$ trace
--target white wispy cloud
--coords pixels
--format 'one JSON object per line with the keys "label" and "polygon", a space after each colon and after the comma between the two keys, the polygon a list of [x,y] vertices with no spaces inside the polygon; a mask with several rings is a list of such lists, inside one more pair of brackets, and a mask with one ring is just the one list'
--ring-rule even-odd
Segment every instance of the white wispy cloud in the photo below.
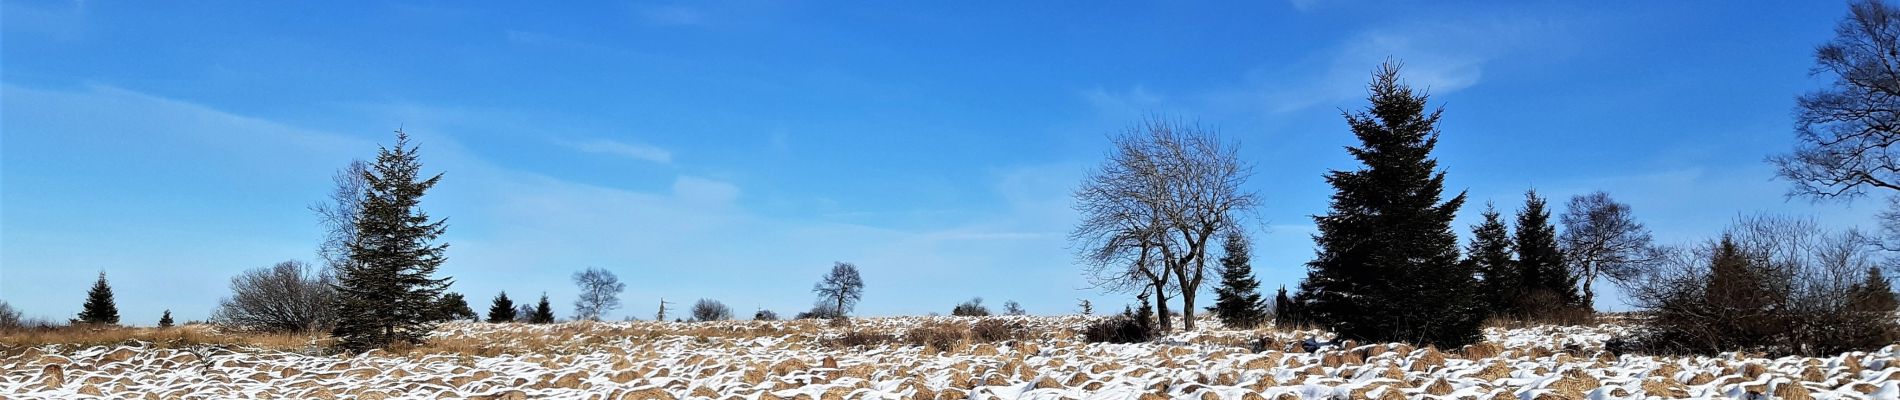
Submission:
{"label": "white wispy cloud", "polygon": [[663,164],[668,164],[672,162],[672,153],[664,148],[643,144],[629,143],[606,139],[591,139],[576,141],[558,141],[563,145],[582,152],[612,155]]}

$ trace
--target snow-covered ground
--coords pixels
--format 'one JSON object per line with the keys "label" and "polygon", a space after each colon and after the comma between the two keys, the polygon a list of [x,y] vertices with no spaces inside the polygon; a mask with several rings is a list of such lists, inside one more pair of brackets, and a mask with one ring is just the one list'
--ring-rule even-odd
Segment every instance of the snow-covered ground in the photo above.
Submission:
{"label": "snow-covered ground", "polygon": [[[1486,343],[1447,351],[1396,344],[1351,344],[1310,354],[1285,348],[1317,332],[1224,330],[1217,326],[1144,344],[1083,344],[1075,332],[1088,321],[1081,317],[1005,317],[1026,327],[1032,339],[963,345],[941,353],[901,341],[843,349],[834,342],[848,331],[897,335],[926,324],[967,324],[974,320],[944,317],[858,319],[851,327],[834,328],[815,322],[745,322],[687,323],[630,322],[539,325],[452,323],[433,334],[434,346],[404,354],[377,352],[345,357],[238,347],[163,349],[141,344],[83,348],[0,348],[0,398],[308,398],[847,399],[1324,399],[1328,398],[1553,399],[1747,398],[1749,391],[1787,399],[1900,399],[1900,345],[1824,358],[1677,357],[1613,356],[1601,351],[1603,342],[1627,329],[1616,325],[1489,330]],[[1264,335],[1269,349],[1256,353],[1249,346]]]}

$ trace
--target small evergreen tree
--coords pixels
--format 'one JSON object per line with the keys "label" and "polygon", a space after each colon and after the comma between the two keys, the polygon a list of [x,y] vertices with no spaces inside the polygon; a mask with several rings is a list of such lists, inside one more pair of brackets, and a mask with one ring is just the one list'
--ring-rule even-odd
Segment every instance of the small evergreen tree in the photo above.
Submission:
{"label": "small evergreen tree", "polygon": [[1454,347],[1478,341],[1483,316],[1477,305],[1475,279],[1460,258],[1457,238],[1450,224],[1466,198],[1463,192],[1442,200],[1445,175],[1431,155],[1440,135],[1437,125],[1443,109],[1427,110],[1427,97],[1399,80],[1399,64],[1390,61],[1376,69],[1365,110],[1345,115],[1349,128],[1362,144],[1347,150],[1366,167],[1358,170],[1329,172],[1325,178],[1335,189],[1328,214],[1314,217],[1319,232],[1314,238],[1319,247],[1317,258],[1309,263],[1309,275],[1300,288],[1308,316],[1346,337],[1369,341],[1403,341]]}
{"label": "small evergreen tree", "polygon": [[158,328],[170,328],[174,326],[174,321],[171,315],[171,313],[168,309],[163,311],[163,313],[158,323]]}
{"label": "small evergreen tree", "polygon": [[1259,282],[1254,278],[1250,264],[1250,246],[1243,234],[1236,230],[1225,235],[1223,245],[1224,254],[1219,260],[1221,267],[1221,284],[1216,289],[1216,304],[1207,309],[1229,327],[1246,328],[1256,327],[1265,322],[1266,318],[1265,304],[1258,290]]}
{"label": "small evergreen tree", "polygon": [[512,322],[516,320],[517,316],[515,306],[511,299],[509,299],[504,291],[494,298],[488,313],[487,322],[496,323]]}
{"label": "small evergreen tree", "polygon": [[1139,300],[1139,307],[1135,312],[1131,313],[1125,310],[1123,314],[1134,318],[1143,331],[1151,333],[1157,331],[1156,322],[1156,315],[1145,291],[1143,294],[1137,296]]}
{"label": "small evergreen tree", "polygon": [[439,321],[468,320],[474,320],[479,317],[470,306],[467,302],[464,296],[459,293],[450,292],[445,294],[438,300],[434,320]]}
{"label": "small evergreen tree", "polygon": [[1092,306],[1091,302],[1087,299],[1081,299],[1079,303],[1079,307],[1082,315],[1092,315]]}
{"label": "small evergreen tree", "polygon": [[546,324],[555,322],[555,316],[553,312],[547,295],[544,293],[535,307],[534,312],[531,316],[529,322],[536,324]]}
{"label": "small evergreen tree", "polygon": [[1482,215],[1483,221],[1472,228],[1472,240],[1467,249],[1467,261],[1480,279],[1478,291],[1489,314],[1493,316],[1505,316],[1516,315],[1522,285],[1516,263],[1512,257],[1513,247],[1509,230],[1500,213],[1488,202]]}
{"label": "small evergreen tree", "polygon": [[1889,282],[1878,267],[1870,267],[1863,282],[1855,285],[1850,290],[1849,311],[1875,313],[1879,315],[1886,315],[1890,320],[1892,315],[1900,306],[1900,300],[1896,299],[1895,294]]}
{"label": "small evergreen tree", "polygon": [[434,327],[439,297],[450,284],[450,279],[433,277],[445,258],[446,244],[432,243],[446,230],[445,220],[433,220],[419,208],[421,197],[442,178],[441,174],[423,177],[416,147],[409,147],[407,134],[398,129],[394,147],[380,147],[377,159],[364,175],[368,185],[362,195],[354,240],[348,246],[350,262],[340,266],[337,288],[337,323],[332,332],[340,348],[357,351],[383,347],[397,342],[420,343]]}
{"label": "small evergreen tree", "polygon": [[1281,286],[1277,292],[1274,304],[1273,313],[1276,326],[1285,327],[1296,327],[1305,323],[1300,316],[1299,305],[1296,301],[1289,297],[1286,286]]}
{"label": "small evergreen tree", "polygon": [[1559,246],[1557,230],[1550,220],[1550,212],[1546,207],[1546,200],[1538,196],[1535,190],[1527,191],[1524,208],[1518,211],[1515,238],[1519,278],[1521,285],[1518,292],[1520,301],[1515,308],[1522,318],[1542,318],[1580,305],[1581,299],[1576,279],[1570,274]]}
{"label": "small evergreen tree", "polygon": [[81,312],[76,321],[81,323],[94,324],[117,324],[119,320],[119,315],[111,288],[104,272],[100,272],[96,281],[89,291]]}

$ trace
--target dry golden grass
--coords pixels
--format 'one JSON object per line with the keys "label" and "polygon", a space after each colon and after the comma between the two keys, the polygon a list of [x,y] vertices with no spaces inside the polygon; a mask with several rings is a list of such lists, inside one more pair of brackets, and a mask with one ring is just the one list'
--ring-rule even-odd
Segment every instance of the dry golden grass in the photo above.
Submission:
{"label": "dry golden grass", "polygon": [[297,351],[312,348],[327,347],[331,342],[327,334],[265,333],[224,332],[207,325],[189,325],[170,328],[145,328],[87,325],[75,325],[62,327],[30,328],[0,331],[0,347],[18,348],[51,345],[77,348],[97,346],[111,346],[135,342],[142,342],[158,348],[174,348],[211,345],[240,346],[289,351]]}

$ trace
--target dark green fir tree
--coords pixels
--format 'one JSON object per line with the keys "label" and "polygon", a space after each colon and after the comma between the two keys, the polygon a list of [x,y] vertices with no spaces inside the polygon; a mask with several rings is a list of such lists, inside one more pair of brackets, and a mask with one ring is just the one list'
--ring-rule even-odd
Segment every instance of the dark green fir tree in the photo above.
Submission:
{"label": "dark green fir tree", "polygon": [[367,183],[356,225],[357,237],[348,247],[351,264],[339,266],[336,309],[338,321],[332,332],[340,348],[354,352],[383,347],[399,342],[420,343],[437,323],[438,299],[450,283],[450,279],[434,277],[435,272],[444,261],[447,244],[434,243],[447,227],[444,220],[432,220],[420,207],[422,195],[441,180],[441,175],[423,176],[416,148],[410,146],[407,134],[398,129],[394,147],[382,147],[370,170],[363,172]]}
{"label": "dark green fir tree", "polygon": [[1335,189],[1328,214],[1316,216],[1318,256],[1308,264],[1309,274],[1301,286],[1303,310],[1314,322],[1329,327],[1343,337],[1375,342],[1400,341],[1436,345],[1445,349],[1478,341],[1483,313],[1480,309],[1473,274],[1461,260],[1458,241],[1450,223],[1465,200],[1463,192],[1442,200],[1445,174],[1430,155],[1440,136],[1437,125],[1443,109],[1427,109],[1427,96],[1400,82],[1400,66],[1390,60],[1378,68],[1369,89],[1369,107],[1344,117],[1360,144],[1346,150],[1365,166],[1359,170],[1329,172],[1325,178]]}
{"label": "dark green fir tree", "polygon": [[119,315],[113,293],[104,272],[100,272],[96,281],[89,291],[81,311],[78,315],[76,322],[90,324],[117,324],[119,320]]}
{"label": "dark green fir tree", "polygon": [[546,324],[555,322],[555,317],[548,297],[545,293],[540,297],[539,301],[529,319],[529,322],[535,324]]}
{"label": "dark green fir tree", "polygon": [[1223,255],[1219,260],[1221,267],[1221,283],[1216,288],[1216,304],[1207,309],[1222,321],[1225,326],[1238,328],[1254,328],[1266,322],[1266,306],[1258,289],[1259,283],[1253,275],[1250,263],[1250,246],[1244,234],[1237,230],[1232,230],[1223,237]]}
{"label": "dark green fir tree", "polygon": [[1533,190],[1526,192],[1525,207],[1518,212],[1515,242],[1520,283],[1519,304],[1514,308],[1522,318],[1536,319],[1562,312],[1581,303],[1581,295],[1575,278],[1571,276],[1564,262],[1564,256],[1558,243],[1557,228],[1551,223],[1546,201]]}
{"label": "dark green fir tree", "polygon": [[1509,229],[1500,213],[1488,202],[1480,223],[1472,227],[1472,240],[1466,248],[1467,260],[1479,278],[1478,292],[1490,316],[1517,316],[1516,308],[1521,294],[1521,275],[1513,258],[1513,244]]}
{"label": "dark green fir tree", "polygon": [[503,323],[515,321],[517,317],[515,305],[508,297],[504,291],[494,298],[487,316],[487,322],[492,323]]}

